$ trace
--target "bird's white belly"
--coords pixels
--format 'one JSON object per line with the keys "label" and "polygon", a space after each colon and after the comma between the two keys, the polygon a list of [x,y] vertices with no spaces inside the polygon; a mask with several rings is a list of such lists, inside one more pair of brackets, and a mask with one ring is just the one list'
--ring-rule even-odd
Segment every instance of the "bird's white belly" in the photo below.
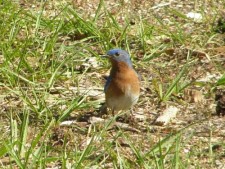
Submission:
{"label": "bird's white belly", "polygon": [[128,93],[130,94],[126,94],[122,96],[114,98],[108,98],[106,101],[107,107],[108,107],[115,110],[127,110],[133,106],[133,105],[137,103],[139,96],[139,94],[132,94]]}

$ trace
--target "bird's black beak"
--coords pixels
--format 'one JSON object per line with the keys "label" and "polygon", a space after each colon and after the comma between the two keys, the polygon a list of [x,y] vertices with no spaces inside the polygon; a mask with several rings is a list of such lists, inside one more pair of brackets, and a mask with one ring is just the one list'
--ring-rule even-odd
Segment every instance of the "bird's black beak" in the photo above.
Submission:
{"label": "bird's black beak", "polygon": [[108,57],[108,55],[99,55],[103,58]]}

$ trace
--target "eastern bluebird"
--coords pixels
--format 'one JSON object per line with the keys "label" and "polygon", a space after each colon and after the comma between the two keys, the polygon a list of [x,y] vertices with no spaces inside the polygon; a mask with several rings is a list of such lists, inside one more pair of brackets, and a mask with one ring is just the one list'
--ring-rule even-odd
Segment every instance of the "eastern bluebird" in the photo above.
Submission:
{"label": "eastern bluebird", "polygon": [[140,93],[140,83],[138,75],[133,68],[130,56],[126,51],[119,49],[113,49],[108,51],[106,56],[110,61],[112,66],[109,77],[107,79],[104,89],[106,102],[106,106],[112,110],[112,114],[114,114],[114,111],[125,110],[126,110],[130,109],[133,105],[137,103]]}

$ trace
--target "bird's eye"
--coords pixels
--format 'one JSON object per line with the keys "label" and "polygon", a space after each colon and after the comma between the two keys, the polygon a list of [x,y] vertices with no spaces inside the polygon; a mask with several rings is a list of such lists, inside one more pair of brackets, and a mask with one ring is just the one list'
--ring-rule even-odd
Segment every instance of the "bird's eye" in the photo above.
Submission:
{"label": "bird's eye", "polygon": [[117,52],[116,51],[115,56],[119,56],[119,53]]}

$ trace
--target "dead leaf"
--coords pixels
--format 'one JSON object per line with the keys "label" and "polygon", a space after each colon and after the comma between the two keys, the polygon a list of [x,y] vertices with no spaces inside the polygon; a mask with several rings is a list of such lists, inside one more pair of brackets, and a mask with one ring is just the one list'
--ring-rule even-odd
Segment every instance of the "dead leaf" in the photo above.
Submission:
{"label": "dead leaf", "polygon": [[93,117],[95,116],[91,117],[90,116],[89,122],[92,124],[102,123],[106,121],[105,120],[101,118],[97,117]]}
{"label": "dead leaf", "polygon": [[167,55],[168,55],[172,56],[175,52],[175,49],[171,48],[167,49],[164,51]]}
{"label": "dead leaf", "polygon": [[156,125],[161,125],[159,126],[165,125],[173,118],[175,118],[177,113],[179,110],[177,107],[171,106],[169,107],[163,111],[162,115],[157,118],[155,122]]}
{"label": "dead leaf", "polygon": [[194,89],[185,89],[184,92],[184,99],[188,101],[189,102],[195,103],[200,102],[202,102],[204,100],[204,96],[203,96],[202,92]]}
{"label": "dead leaf", "polygon": [[221,46],[219,47],[213,49],[213,50],[219,53],[224,54],[225,54],[225,46]]}

